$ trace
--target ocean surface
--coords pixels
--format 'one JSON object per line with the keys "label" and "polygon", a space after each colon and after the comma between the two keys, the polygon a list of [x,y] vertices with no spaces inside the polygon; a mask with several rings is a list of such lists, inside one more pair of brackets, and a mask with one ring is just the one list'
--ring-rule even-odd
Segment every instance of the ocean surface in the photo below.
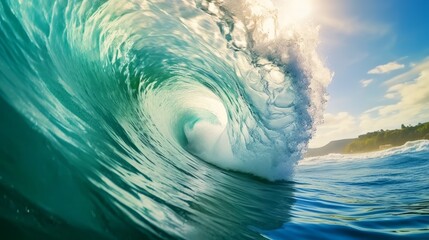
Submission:
{"label": "ocean surface", "polygon": [[332,155],[303,159],[308,142],[321,118],[327,98],[326,89],[333,75],[324,65],[318,53],[318,27],[310,23],[286,26],[277,21],[278,12],[270,1],[137,0],[121,1],[82,0],[70,1],[33,0],[0,0],[0,239],[429,239],[429,141],[412,142],[397,148],[361,155]]}

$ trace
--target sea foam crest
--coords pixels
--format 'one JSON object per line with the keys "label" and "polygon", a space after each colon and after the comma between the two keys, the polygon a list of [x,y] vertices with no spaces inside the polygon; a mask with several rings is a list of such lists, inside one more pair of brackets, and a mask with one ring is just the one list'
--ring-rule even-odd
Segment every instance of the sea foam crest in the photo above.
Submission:
{"label": "sea foam crest", "polygon": [[[239,120],[229,119],[228,130],[233,156],[228,160],[209,159],[209,161],[226,168],[247,172],[270,179],[286,179],[290,177],[294,166],[301,157],[302,151],[307,147],[307,143],[313,132],[316,125],[320,122],[326,98],[326,93],[325,89],[331,80],[332,74],[323,64],[317,52],[318,40],[318,27],[311,23],[281,26],[277,17],[279,13],[271,1],[251,1],[247,0],[237,1],[221,1],[196,1],[198,6],[213,17],[227,42],[228,48],[236,52],[238,66],[236,71],[241,73],[244,95],[250,110],[252,117]],[[241,120],[244,124],[233,124]]]}

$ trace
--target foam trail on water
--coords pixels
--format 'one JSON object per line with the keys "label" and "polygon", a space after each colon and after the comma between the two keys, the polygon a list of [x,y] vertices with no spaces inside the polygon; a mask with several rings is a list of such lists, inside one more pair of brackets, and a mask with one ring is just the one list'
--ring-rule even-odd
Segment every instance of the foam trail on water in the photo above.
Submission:
{"label": "foam trail on water", "polygon": [[423,152],[429,150],[429,140],[419,140],[413,141],[408,142],[401,146],[394,147],[384,150],[365,153],[347,154],[330,154],[323,156],[309,157],[304,159],[299,162],[299,165],[315,165],[330,162],[342,162],[360,160],[358,161],[366,160],[370,161],[374,159],[386,158],[397,155],[411,153],[409,152],[416,153]]}

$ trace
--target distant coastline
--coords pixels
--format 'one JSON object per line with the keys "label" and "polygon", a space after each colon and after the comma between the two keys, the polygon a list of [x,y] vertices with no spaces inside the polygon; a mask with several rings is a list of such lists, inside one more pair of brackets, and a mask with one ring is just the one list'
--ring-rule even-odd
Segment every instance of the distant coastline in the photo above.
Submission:
{"label": "distant coastline", "polygon": [[425,139],[429,140],[429,122],[424,123],[420,123],[414,126],[406,126],[402,124],[400,129],[388,130],[381,130],[364,134],[357,137],[358,138],[336,140],[331,142],[324,146],[319,148],[310,148],[304,156],[307,157],[321,156],[335,153],[344,154],[361,153],[377,151],[403,145],[407,142],[412,141]]}

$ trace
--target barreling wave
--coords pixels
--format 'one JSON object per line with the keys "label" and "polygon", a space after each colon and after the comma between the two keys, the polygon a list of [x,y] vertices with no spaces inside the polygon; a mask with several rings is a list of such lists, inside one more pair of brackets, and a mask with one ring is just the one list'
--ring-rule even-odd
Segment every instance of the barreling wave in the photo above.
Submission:
{"label": "barreling wave", "polygon": [[[34,121],[42,131],[54,139],[64,140],[80,148],[90,147],[81,133],[91,134],[97,124],[101,131],[113,138],[117,135],[104,115],[110,115],[130,137],[136,138],[133,143],[150,152],[160,152],[171,161],[178,156],[194,159],[194,155],[224,168],[246,172],[271,179],[287,178],[311,135],[315,120],[319,118],[324,98],[323,88],[329,80],[329,72],[323,68],[315,52],[316,43],[301,37],[307,33],[296,32],[287,37],[276,29],[276,12],[260,3],[240,2],[197,2],[197,6],[206,11],[209,15],[194,7],[192,2],[134,1],[123,2],[117,1],[99,2],[83,1],[78,4],[59,2],[53,5],[44,1],[29,3],[12,2],[3,4],[12,19],[3,19],[3,41],[10,41],[4,48],[2,75],[2,92],[7,101]],[[40,6],[44,11],[34,11],[34,6]],[[19,27],[19,31],[7,30]],[[164,149],[169,149],[170,153],[163,153]]]}
{"label": "barreling wave", "polygon": [[[43,139],[44,146],[28,146],[29,154],[22,156],[11,148],[4,151],[4,155],[22,161],[22,173],[28,172],[23,165],[29,158],[46,159],[28,166],[52,164],[72,167],[84,181],[88,181],[114,200],[115,206],[133,218],[144,218],[140,224],[157,234],[151,227],[163,222],[170,222],[164,229],[167,234],[188,234],[193,231],[181,225],[183,217],[173,209],[180,208],[189,195],[195,195],[195,188],[188,189],[193,182],[198,186],[204,184],[211,189],[218,173],[226,174],[223,169],[247,173],[271,180],[290,179],[293,169],[306,147],[315,125],[319,121],[325,100],[325,88],[331,78],[331,73],[324,67],[317,54],[317,27],[279,29],[276,9],[266,1],[204,1],[200,0],[150,1],[143,0],[117,1],[86,0],[76,1],[19,1],[5,0],[0,2],[0,96],[13,110],[5,107],[1,110],[12,116],[10,111],[17,111],[29,128],[21,135],[9,130],[3,137],[12,144],[33,144],[24,136],[37,135],[34,139]],[[170,197],[172,189],[185,192],[183,198],[174,206],[161,205]],[[14,174],[13,167],[5,166],[10,182],[28,175]],[[55,170],[39,168],[40,175],[50,175]],[[43,151],[51,153],[53,157],[42,155]]]}

